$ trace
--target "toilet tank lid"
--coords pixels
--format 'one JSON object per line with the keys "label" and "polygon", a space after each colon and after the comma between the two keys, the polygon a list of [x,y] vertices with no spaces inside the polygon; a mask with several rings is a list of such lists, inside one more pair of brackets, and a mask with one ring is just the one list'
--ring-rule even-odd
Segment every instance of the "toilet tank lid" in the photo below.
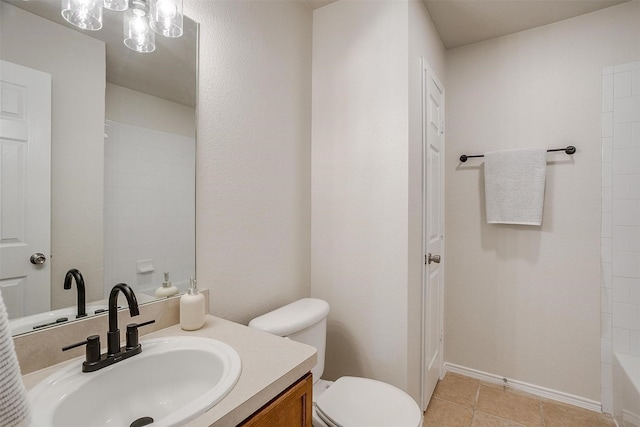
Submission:
{"label": "toilet tank lid", "polygon": [[324,300],[313,298],[304,298],[267,313],[252,320],[249,324],[250,327],[281,336],[285,336],[294,333],[311,326],[327,317],[329,310],[329,304]]}

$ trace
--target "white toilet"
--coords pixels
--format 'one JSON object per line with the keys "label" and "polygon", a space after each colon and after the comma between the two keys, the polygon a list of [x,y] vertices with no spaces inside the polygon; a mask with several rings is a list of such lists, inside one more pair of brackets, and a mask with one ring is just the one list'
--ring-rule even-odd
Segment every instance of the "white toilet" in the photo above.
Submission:
{"label": "white toilet", "polygon": [[249,323],[250,327],[284,337],[313,346],[317,349],[317,364],[312,370],[314,382],[313,391],[313,427],[420,427],[422,423],[422,414],[416,402],[402,390],[380,381],[356,377],[342,377],[333,382],[320,379],[324,369],[326,334],[326,319],[329,313],[329,304],[321,299],[304,298],[256,318]]}

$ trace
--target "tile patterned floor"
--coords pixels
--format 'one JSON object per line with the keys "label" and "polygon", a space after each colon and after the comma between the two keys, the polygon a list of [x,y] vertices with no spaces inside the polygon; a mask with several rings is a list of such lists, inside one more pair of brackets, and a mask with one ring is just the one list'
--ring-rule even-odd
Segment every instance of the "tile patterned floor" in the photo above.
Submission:
{"label": "tile patterned floor", "polygon": [[499,385],[491,384],[450,372],[437,385],[424,417],[424,427],[616,427],[610,416],[513,390]]}

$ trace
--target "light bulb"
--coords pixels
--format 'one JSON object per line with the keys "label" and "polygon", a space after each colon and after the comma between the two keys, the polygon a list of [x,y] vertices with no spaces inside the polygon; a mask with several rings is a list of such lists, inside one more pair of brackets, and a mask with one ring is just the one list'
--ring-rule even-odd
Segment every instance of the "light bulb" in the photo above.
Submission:
{"label": "light bulb", "polygon": [[73,0],[73,5],[74,3],[75,7],[80,9],[82,8],[86,9],[88,8],[92,8],[94,3],[95,3],[95,0]]}
{"label": "light bulb", "polygon": [[131,19],[129,24],[132,35],[137,39],[144,35],[148,28],[148,27],[143,17],[137,16]]}
{"label": "light bulb", "polygon": [[172,0],[158,0],[156,8],[157,6],[158,15],[164,19],[172,19],[176,16],[177,12],[176,6]]}

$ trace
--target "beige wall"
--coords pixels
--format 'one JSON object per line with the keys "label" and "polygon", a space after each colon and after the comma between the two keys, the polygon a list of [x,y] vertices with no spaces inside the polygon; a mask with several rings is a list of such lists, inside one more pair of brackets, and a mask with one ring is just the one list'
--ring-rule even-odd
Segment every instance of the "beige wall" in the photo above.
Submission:
{"label": "beige wall", "polygon": [[170,133],[194,138],[196,129],[196,114],[194,108],[186,106],[119,86],[107,83],[106,88],[106,119]]}
{"label": "beige wall", "polygon": [[382,1],[374,2],[340,1],[314,11],[313,35],[312,228],[312,296],[327,300],[332,308],[329,316],[325,376],[329,380],[346,374],[381,379],[403,388],[406,384],[407,324],[407,229],[408,89],[407,57],[408,51],[407,2]]}
{"label": "beige wall", "polygon": [[[258,314],[310,294],[310,222],[322,227],[322,212],[311,212],[311,11],[300,2],[185,2],[185,13],[201,23],[200,81],[197,181],[197,267],[201,285],[212,289],[211,304],[212,313],[244,323]],[[349,100],[367,92],[381,109],[365,121],[359,121],[359,129],[375,134],[375,120],[386,117],[392,101],[394,120],[379,123],[392,138],[379,146],[375,167],[369,169],[366,158],[352,158],[349,166],[340,159],[327,174],[337,172],[351,176],[355,169],[378,180],[385,194],[370,194],[358,202],[360,211],[336,218],[353,226],[364,218],[367,223],[341,237],[347,243],[354,237],[359,240],[377,227],[377,244],[388,248],[373,258],[370,245],[362,258],[352,245],[339,242],[326,253],[314,242],[314,295],[327,298],[332,305],[329,352],[334,351],[327,366],[329,377],[346,372],[389,380],[419,396],[419,337],[417,327],[407,328],[407,321],[419,319],[419,308],[412,297],[418,285],[414,274],[410,296],[407,283],[407,250],[419,261],[422,248],[408,247],[408,192],[416,204],[420,178],[413,168],[410,191],[408,187],[408,132],[411,125],[413,151],[418,124],[414,120],[420,94],[407,97],[407,91],[419,89],[419,56],[425,56],[436,72],[444,74],[444,52],[421,2],[369,2],[369,13],[382,18],[382,11],[391,11],[391,17],[381,19],[368,46],[357,38],[357,31],[334,43],[356,49],[348,51],[360,64],[352,78],[358,80],[367,75],[374,76],[358,85]],[[399,60],[397,70],[376,50],[389,29],[401,34],[383,50]],[[341,278],[328,284],[321,282],[326,266],[332,275],[344,265]],[[368,141],[363,136],[351,149],[366,155]],[[373,21],[357,18],[359,31],[367,32]],[[360,275],[365,267],[380,261],[380,269]],[[365,3],[341,2],[353,7],[354,18]],[[370,202],[383,208],[379,213],[369,212]],[[393,71],[394,83],[387,82],[387,69]],[[332,108],[341,108],[338,96],[331,103]],[[408,44],[408,33],[421,40]],[[346,266],[356,257],[360,265]],[[327,22],[327,32],[337,24]],[[371,182],[360,182],[368,189]],[[362,103],[359,112],[369,107]],[[333,209],[328,204],[318,209]]]}
{"label": "beige wall", "polygon": [[[600,397],[600,315],[601,75],[602,67],[637,60],[640,47],[640,3],[635,1],[551,25],[447,51],[446,260],[445,357],[448,362],[597,401]],[[478,154],[494,149],[528,147],[561,147],[572,144],[579,150],[575,155],[549,154],[543,227],[487,225],[484,213],[482,160],[472,159],[462,166],[457,159],[460,154]]]}
{"label": "beige wall", "polygon": [[421,56],[425,57],[433,68],[444,75],[444,51],[422,3],[389,1],[367,2],[341,1],[314,11],[312,174],[312,295],[327,300],[331,306],[328,324],[328,338],[325,377],[331,380],[343,375],[360,375],[385,381],[406,390],[418,401],[420,393],[420,357],[421,215]]}
{"label": "beige wall", "polygon": [[2,59],[52,74],[52,105],[51,248],[52,256],[51,279],[52,283],[51,304],[53,309],[76,305],[76,291],[63,291],[64,275],[69,268],[77,268],[82,272],[87,286],[87,301],[102,299],[103,249],[103,153],[105,78],[105,48],[104,43],[75,31],[70,30],[2,2],[1,11],[3,37],[0,51]]}
{"label": "beige wall", "polygon": [[196,260],[199,285],[211,290],[210,305],[212,314],[242,323],[278,306],[309,295],[310,201],[311,59],[311,36],[312,12],[302,1],[210,1],[186,0],[184,13],[200,23],[200,61],[197,159]]}

